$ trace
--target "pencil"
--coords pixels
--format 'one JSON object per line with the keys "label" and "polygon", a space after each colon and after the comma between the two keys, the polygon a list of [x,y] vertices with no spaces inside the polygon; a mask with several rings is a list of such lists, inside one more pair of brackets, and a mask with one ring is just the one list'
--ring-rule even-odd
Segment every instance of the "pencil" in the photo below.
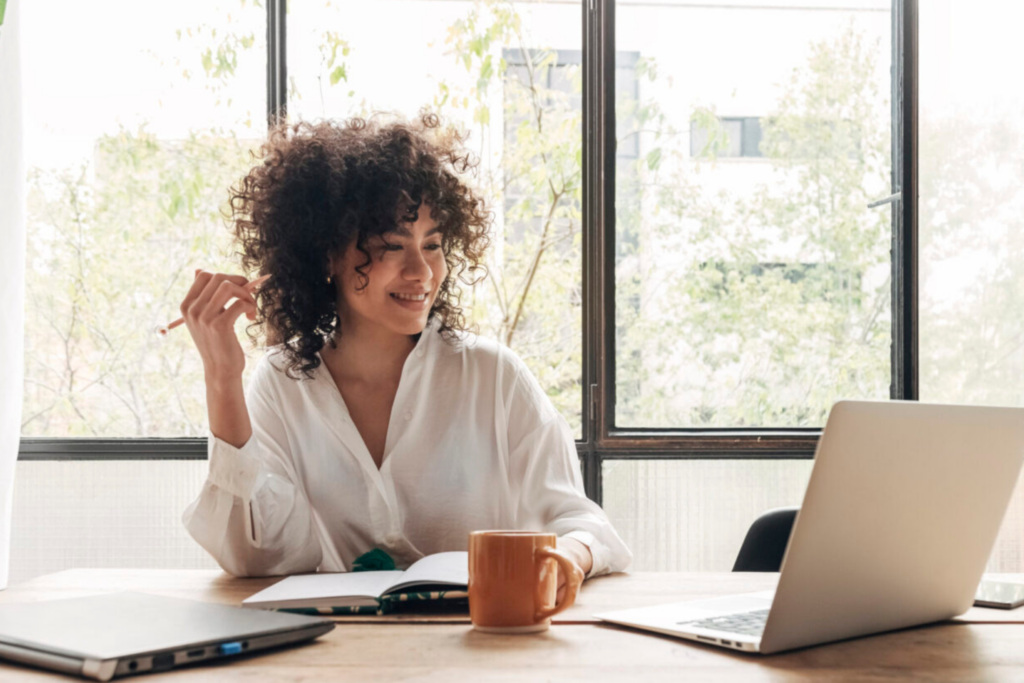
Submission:
{"label": "pencil", "polygon": [[[166,336],[169,332],[171,330],[185,323],[183,316],[166,325],[158,326],[155,330],[156,333],[162,336]],[[271,274],[266,274],[243,285],[243,289],[250,292],[258,286],[270,278]]]}

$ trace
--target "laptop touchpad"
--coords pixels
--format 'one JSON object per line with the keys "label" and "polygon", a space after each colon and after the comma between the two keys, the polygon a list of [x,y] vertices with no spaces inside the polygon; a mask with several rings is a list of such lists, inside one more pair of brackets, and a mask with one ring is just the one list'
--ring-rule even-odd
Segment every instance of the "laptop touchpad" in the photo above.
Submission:
{"label": "laptop touchpad", "polygon": [[674,625],[682,621],[695,620],[727,614],[770,608],[774,591],[763,591],[756,593],[752,593],[695,601],[685,601],[606,613],[597,616],[625,622],[632,622],[651,625]]}
{"label": "laptop touchpad", "polygon": [[710,611],[716,614],[725,614],[745,612],[770,608],[772,603],[773,591],[767,591],[763,593],[738,595],[692,602],[688,603],[687,607]]}

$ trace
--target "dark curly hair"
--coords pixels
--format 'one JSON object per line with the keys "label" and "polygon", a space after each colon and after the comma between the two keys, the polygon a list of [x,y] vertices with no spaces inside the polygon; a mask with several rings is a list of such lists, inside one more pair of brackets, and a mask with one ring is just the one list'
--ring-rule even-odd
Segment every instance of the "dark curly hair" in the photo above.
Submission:
{"label": "dark curly hair", "polygon": [[[478,164],[463,148],[464,137],[430,113],[421,112],[417,122],[380,114],[341,121],[278,123],[252,158],[259,161],[229,193],[234,234],[241,251],[244,272],[273,275],[257,292],[257,317],[247,331],[253,343],[264,333],[268,344],[283,344],[289,377],[309,376],[320,363],[317,353],[342,330],[336,309],[336,288],[327,282],[331,257],[344,253],[353,240],[366,259],[357,269],[365,288],[368,280],[364,269],[373,262],[366,247],[368,239],[394,230],[400,222],[416,222],[420,205],[427,203],[442,232],[442,247],[449,274],[441,285],[429,316],[439,318],[441,332],[450,338],[464,329],[459,280],[471,287],[488,274],[482,262],[489,243],[491,216],[482,198],[458,177]],[[467,272],[480,275],[471,280],[462,277]]]}

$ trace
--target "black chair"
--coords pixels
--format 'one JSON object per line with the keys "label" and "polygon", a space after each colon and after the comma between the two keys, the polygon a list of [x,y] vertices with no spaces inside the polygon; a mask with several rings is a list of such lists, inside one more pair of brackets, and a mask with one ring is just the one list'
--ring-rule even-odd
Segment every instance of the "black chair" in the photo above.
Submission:
{"label": "black chair", "polygon": [[786,548],[799,507],[785,507],[771,510],[762,514],[750,527],[739,552],[732,571],[737,572],[776,572],[780,570]]}

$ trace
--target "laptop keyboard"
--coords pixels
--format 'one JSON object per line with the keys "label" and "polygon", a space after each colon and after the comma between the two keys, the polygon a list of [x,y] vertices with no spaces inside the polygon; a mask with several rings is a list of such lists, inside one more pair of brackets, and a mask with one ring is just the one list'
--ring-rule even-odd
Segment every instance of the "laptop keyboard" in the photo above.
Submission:
{"label": "laptop keyboard", "polygon": [[677,622],[680,625],[740,634],[751,636],[759,636],[763,633],[769,613],[769,609],[760,610],[692,621]]}

